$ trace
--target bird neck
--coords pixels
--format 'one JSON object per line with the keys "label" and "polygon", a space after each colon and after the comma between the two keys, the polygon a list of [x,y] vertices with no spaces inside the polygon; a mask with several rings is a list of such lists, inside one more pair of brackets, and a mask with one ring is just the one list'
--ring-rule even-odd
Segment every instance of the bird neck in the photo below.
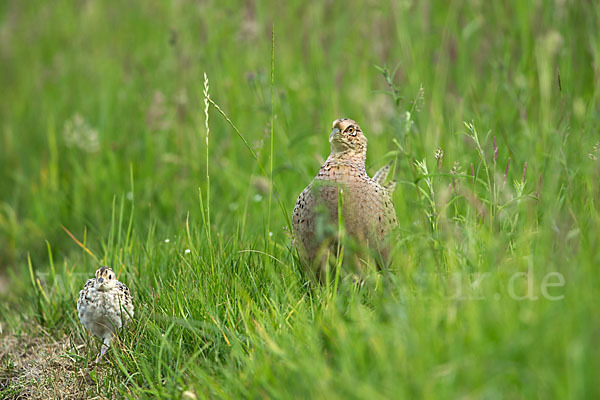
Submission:
{"label": "bird neck", "polygon": [[355,168],[361,171],[365,171],[366,149],[362,151],[348,150],[340,151],[336,152],[332,151],[326,161],[324,166],[330,164],[341,164],[350,166]]}

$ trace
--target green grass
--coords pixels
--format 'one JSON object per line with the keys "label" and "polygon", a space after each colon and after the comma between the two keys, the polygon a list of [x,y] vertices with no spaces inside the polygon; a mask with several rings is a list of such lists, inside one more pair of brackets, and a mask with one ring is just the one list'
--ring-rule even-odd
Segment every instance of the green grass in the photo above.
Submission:
{"label": "green grass", "polygon": [[[1,336],[69,338],[65,360],[90,377],[81,392],[119,397],[178,398],[185,389],[201,397],[352,398],[591,398],[600,396],[596,381],[600,368],[598,300],[600,165],[600,86],[600,7],[593,1],[472,1],[433,1],[309,3],[296,1],[268,5],[249,2],[4,2],[0,3],[0,275],[6,283],[0,304]],[[329,124],[338,117],[351,117],[360,123],[369,140],[367,164],[370,174],[392,159],[398,184],[393,198],[400,223],[391,270],[367,274],[359,286],[343,273],[329,286],[310,286],[289,242],[289,220],[297,195],[309,183],[328,153]],[[78,323],[75,307],[79,289],[100,263],[111,265],[135,293],[136,321],[100,367],[91,364],[99,348]],[[0,396],[18,396],[29,383],[13,384],[0,373]],[[207,140],[204,72],[210,85]],[[15,361],[4,355],[0,362],[10,372]],[[541,289],[563,277],[565,285]],[[444,158],[433,157],[439,147]]]}

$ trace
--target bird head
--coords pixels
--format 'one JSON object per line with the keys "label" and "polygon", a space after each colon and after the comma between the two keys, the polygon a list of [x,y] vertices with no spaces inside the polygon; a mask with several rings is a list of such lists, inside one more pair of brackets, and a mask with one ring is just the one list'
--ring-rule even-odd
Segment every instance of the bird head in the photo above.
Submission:
{"label": "bird head", "polygon": [[103,266],[97,270],[95,274],[96,281],[95,286],[96,290],[106,291],[111,289],[115,286],[116,282],[116,277],[114,272],[109,267]]}
{"label": "bird head", "polygon": [[331,147],[331,151],[333,154],[338,153],[350,152],[359,154],[366,153],[367,140],[358,124],[353,120],[346,118],[334,120],[329,140]]}

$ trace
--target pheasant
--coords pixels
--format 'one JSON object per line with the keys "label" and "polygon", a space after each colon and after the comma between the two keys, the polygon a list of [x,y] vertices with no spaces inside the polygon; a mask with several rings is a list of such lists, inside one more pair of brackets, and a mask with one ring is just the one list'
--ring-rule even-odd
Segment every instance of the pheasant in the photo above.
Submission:
{"label": "pheasant", "polygon": [[88,280],[81,291],[77,305],[79,318],[84,327],[94,335],[100,338],[103,343],[101,349],[100,357],[104,355],[111,343],[116,331],[128,324],[133,317],[134,311],[131,294],[127,286],[116,279],[115,273],[110,268],[103,266],[96,271],[95,278]]}
{"label": "pheasant", "polygon": [[[345,118],[335,120],[329,138],[331,153],[312,182],[302,191],[297,200],[292,219],[293,243],[298,250],[302,261],[322,280],[327,268],[327,253],[337,241],[336,233],[339,219],[338,210],[341,208],[345,231],[355,241],[370,248],[380,255],[383,262],[388,263],[389,254],[388,235],[398,224],[391,196],[396,182],[391,182],[385,187],[384,182],[392,165],[387,165],[377,172],[372,179],[368,176],[365,167],[367,140],[358,124],[353,120]],[[342,193],[342,202],[338,197],[338,193]]]}

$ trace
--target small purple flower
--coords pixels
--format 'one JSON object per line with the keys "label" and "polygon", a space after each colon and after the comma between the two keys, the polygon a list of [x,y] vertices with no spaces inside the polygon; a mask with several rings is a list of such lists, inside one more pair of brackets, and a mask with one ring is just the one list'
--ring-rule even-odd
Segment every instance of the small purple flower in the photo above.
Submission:
{"label": "small purple flower", "polygon": [[444,153],[441,147],[438,147],[436,151],[434,156],[437,161],[437,168],[440,169],[442,164],[442,160],[444,155]]}
{"label": "small purple flower", "polygon": [[470,167],[471,177],[472,175],[473,185],[475,182],[474,167],[472,162],[471,164]]}
{"label": "small purple flower", "polygon": [[494,154],[493,158],[494,166],[496,166],[496,164],[498,156],[498,149],[496,140],[496,136],[494,136],[493,139],[493,146]]}

